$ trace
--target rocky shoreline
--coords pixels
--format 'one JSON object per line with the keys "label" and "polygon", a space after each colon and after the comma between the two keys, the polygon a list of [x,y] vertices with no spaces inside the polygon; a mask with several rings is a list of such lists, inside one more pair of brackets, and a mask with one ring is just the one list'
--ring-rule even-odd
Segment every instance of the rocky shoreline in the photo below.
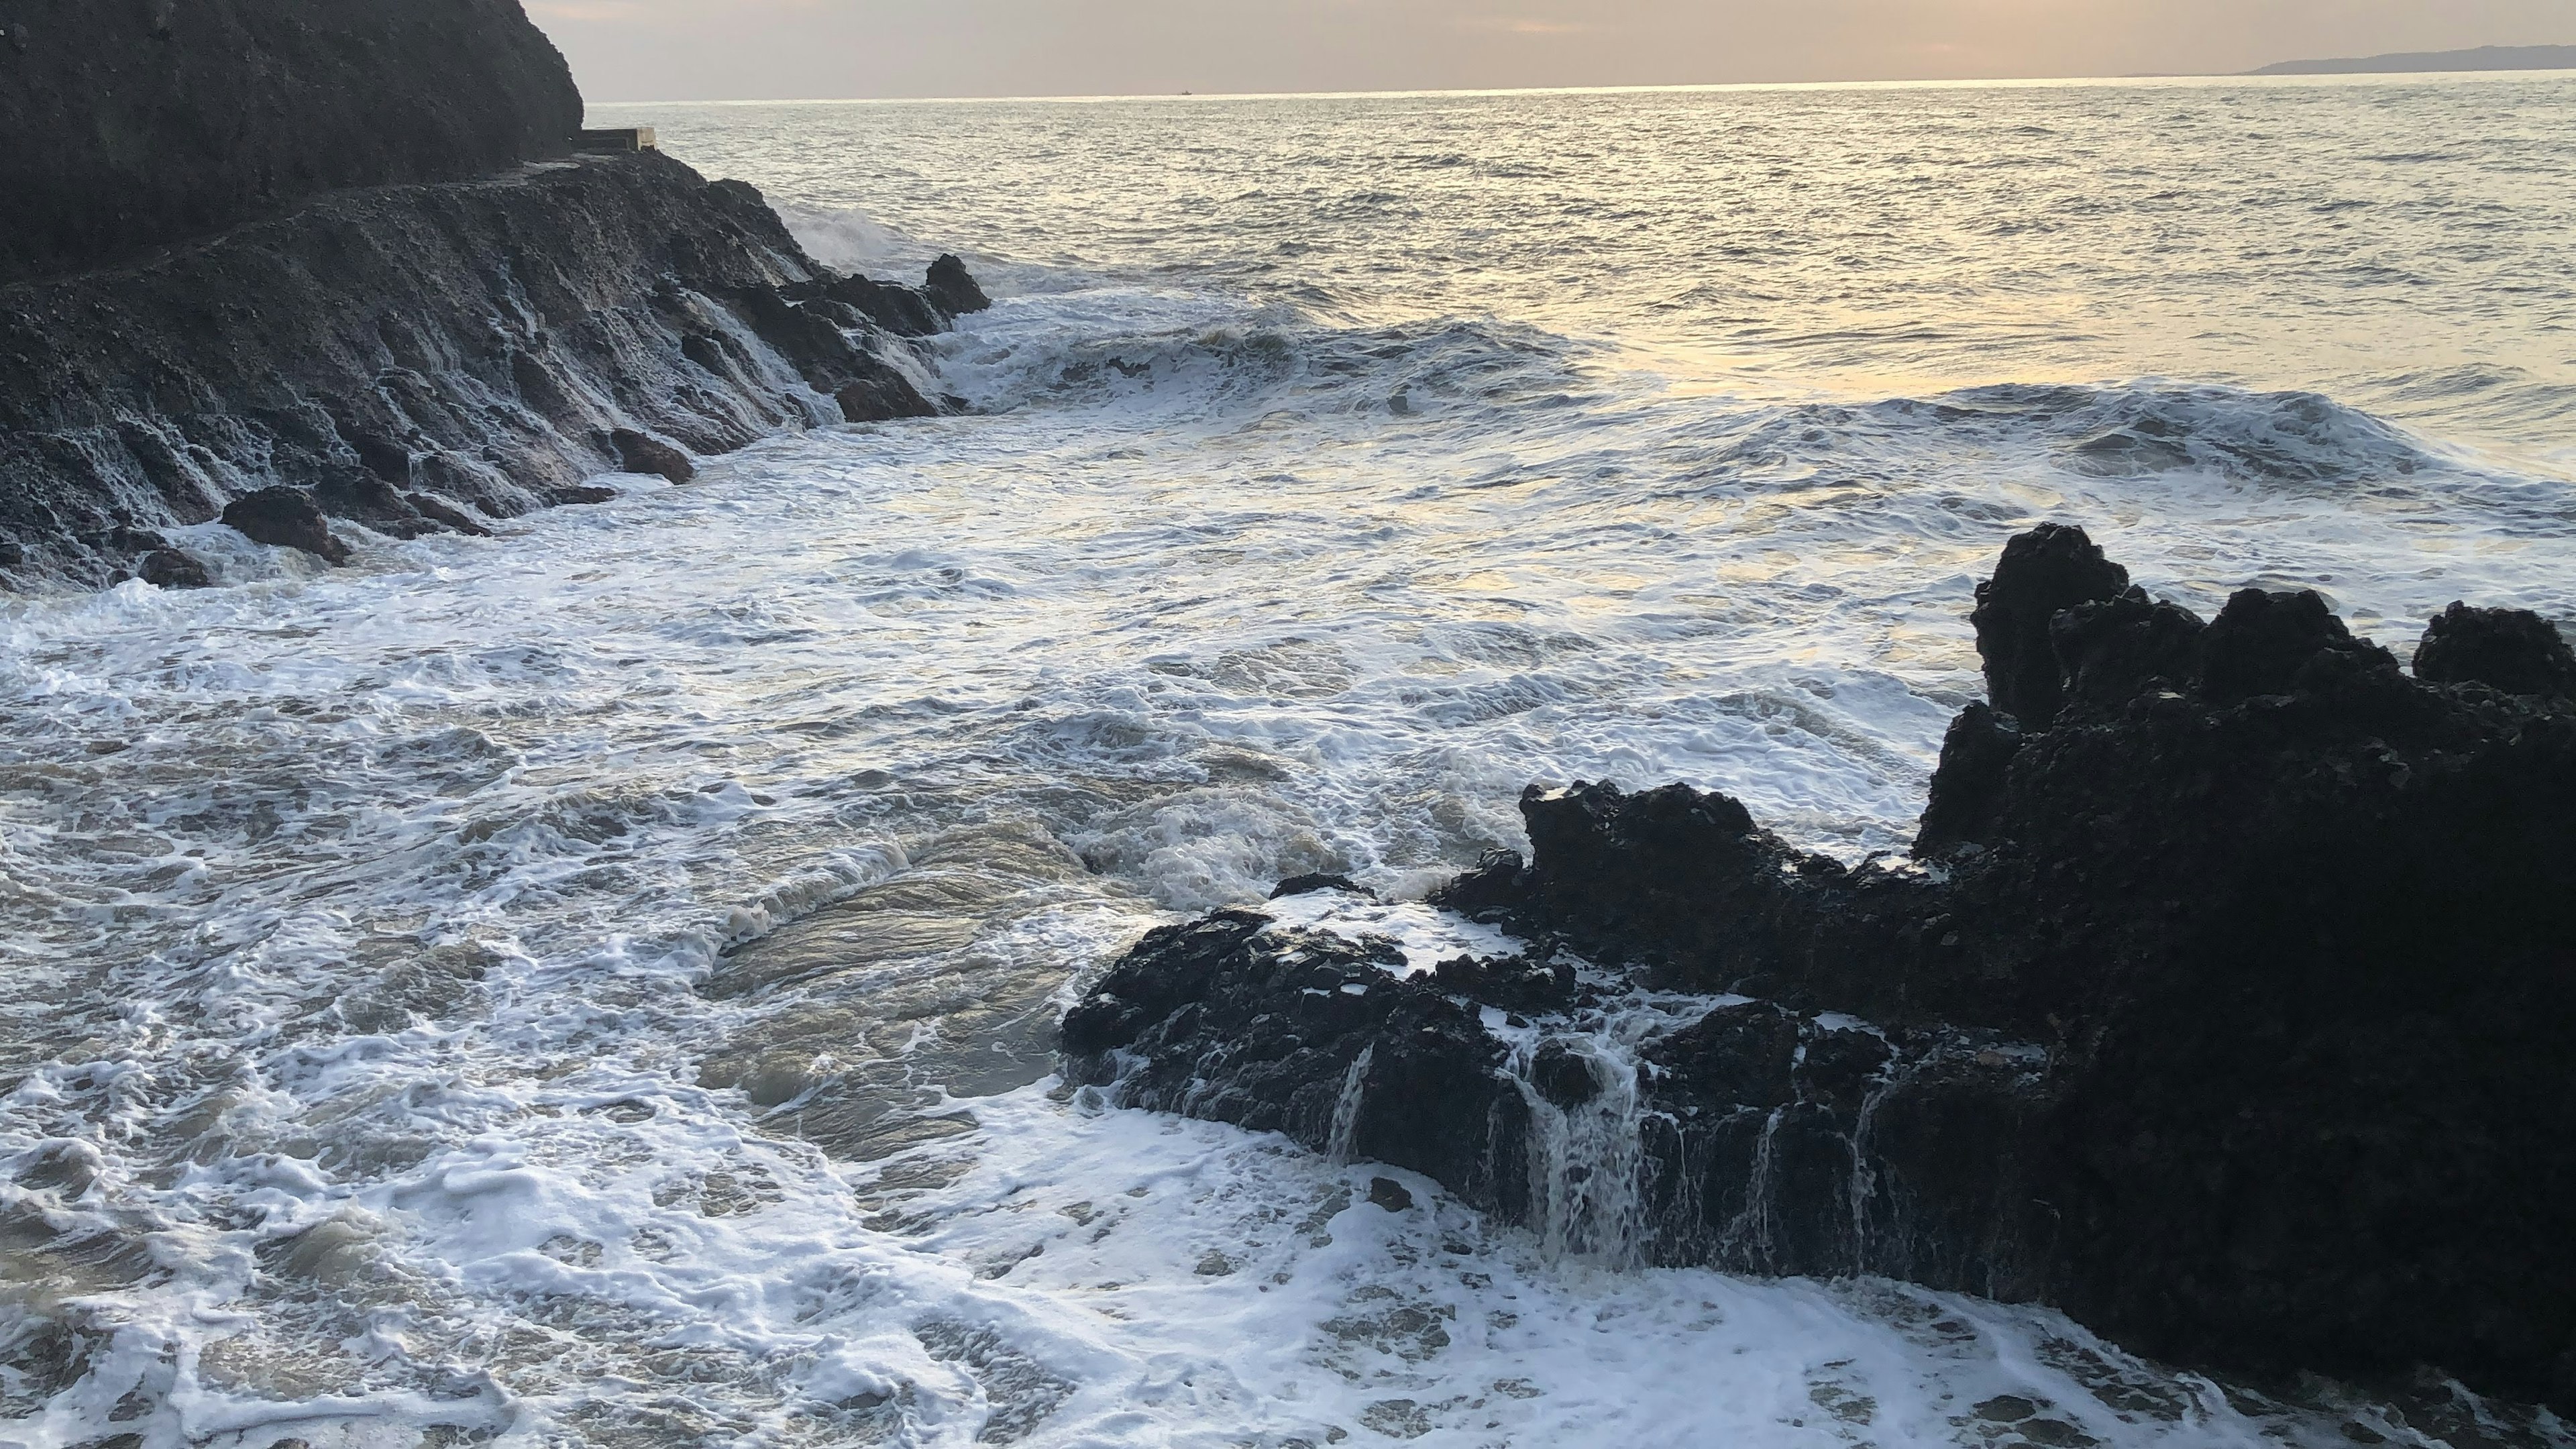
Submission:
{"label": "rocky shoreline", "polygon": [[1411,961],[1391,942],[1235,910],[1149,935],[1077,1004],[1063,1025],[1066,1075],[1131,1105],[1227,1121],[1422,1172],[1574,1256],[1788,1275],[1871,1274],[2057,1308],[2149,1355],[2244,1373],[2383,1376],[2427,1366],[2522,1400],[2576,1406],[2576,1087],[2562,1058],[2576,1014],[2576,656],[2536,615],[2456,607],[2434,623],[2408,670],[2305,593],[2240,593],[2210,622],[2144,595],[2076,529],[2045,528],[2013,541],[1974,616],[1992,698],[1954,723],[1912,857],[1853,866],[1790,848],[1724,794],[1583,784],[1523,799],[1533,858],[1497,855],[1434,900],[1529,943],[1517,959]]}
{"label": "rocky shoreline", "polygon": [[[937,396],[912,342],[987,302],[960,262],[945,257],[917,287],[842,276],[809,257],[750,186],[706,180],[662,154],[569,155],[581,101],[560,61],[513,4],[474,0],[332,9],[277,0],[228,0],[217,6],[84,12],[82,36],[47,36],[0,67],[0,114],[72,122],[58,150],[28,146],[11,162],[60,207],[0,222],[0,589],[101,587],[136,576],[169,587],[214,580],[160,531],[222,519],[257,540],[345,559],[332,519],[400,538],[438,531],[477,532],[541,506],[611,497],[590,480],[616,470],[687,480],[694,462],[787,428],[932,415],[958,405]],[[165,119],[135,88],[166,85],[215,107],[231,82],[249,96],[307,60],[303,81],[272,98],[299,126],[270,136],[266,111],[246,117],[235,147],[203,158],[177,133],[145,162],[83,148],[92,131]],[[46,274],[82,249],[119,260],[94,270]],[[444,85],[443,100],[403,114],[399,98]],[[174,26],[238,48],[191,52]],[[191,124],[221,132],[226,118],[208,112]]]}

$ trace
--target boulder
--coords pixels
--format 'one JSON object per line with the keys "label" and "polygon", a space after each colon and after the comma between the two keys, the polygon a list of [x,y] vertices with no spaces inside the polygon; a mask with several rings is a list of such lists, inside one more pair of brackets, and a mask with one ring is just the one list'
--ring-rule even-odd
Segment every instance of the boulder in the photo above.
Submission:
{"label": "boulder", "polygon": [[632,429],[618,428],[611,432],[611,443],[618,455],[622,470],[631,474],[658,475],[675,484],[686,484],[695,477],[696,467],[684,452],[668,443]]}
{"label": "boulder", "polygon": [[138,576],[155,587],[167,589],[202,589],[214,586],[211,575],[204,562],[178,549],[163,548],[146,555],[138,571]]}
{"label": "boulder", "polygon": [[940,409],[922,396],[906,377],[874,359],[868,359],[876,366],[865,376],[845,385],[834,396],[847,422],[875,422],[937,415]]}
{"label": "boulder", "polygon": [[298,549],[322,558],[335,567],[346,564],[352,554],[350,548],[330,531],[328,521],[310,493],[286,486],[271,486],[232,501],[222,512],[221,521],[259,544]]}

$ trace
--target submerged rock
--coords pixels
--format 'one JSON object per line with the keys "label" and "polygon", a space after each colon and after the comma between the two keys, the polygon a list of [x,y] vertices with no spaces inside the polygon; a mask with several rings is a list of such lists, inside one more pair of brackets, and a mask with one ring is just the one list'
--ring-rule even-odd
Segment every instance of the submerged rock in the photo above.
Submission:
{"label": "submerged rock", "polygon": [[1465,963],[1400,977],[1351,948],[1229,917],[1221,950],[1186,948],[1196,927],[1148,938],[1067,1021],[1068,1070],[1140,1104],[1228,1117],[1421,1171],[1575,1252],[1779,1273],[1877,1273],[2000,1297],[2046,1301],[2150,1354],[2244,1370],[2374,1374],[2430,1364],[2503,1392],[2576,1404],[2576,1079],[2563,1062],[2576,1030],[2576,711],[2552,695],[2566,646],[2543,621],[2454,609],[2428,636],[2415,677],[2307,593],[2241,592],[2209,623],[2142,593],[2076,529],[2018,539],[1981,597],[1976,624],[2000,707],[1974,706],[1951,729],[1914,860],[1850,866],[1789,847],[1732,798],[1676,785],[1634,794],[1600,783],[1524,797],[1532,858],[1496,854],[1436,898],[1524,937],[1543,967]]}
{"label": "submerged rock", "polygon": [[200,589],[214,586],[212,576],[202,561],[180,550],[162,547],[145,557],[137,576],[156,587],[168,589]]}

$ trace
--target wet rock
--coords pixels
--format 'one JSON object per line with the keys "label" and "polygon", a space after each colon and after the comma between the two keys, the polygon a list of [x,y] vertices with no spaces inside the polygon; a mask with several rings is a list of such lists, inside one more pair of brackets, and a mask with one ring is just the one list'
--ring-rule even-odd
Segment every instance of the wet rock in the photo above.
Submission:
{"label": "wet rock", "polygon": [[585,480],[626,461],[608,434],[624,427],[689,460],[829,417],[813,394],[842,395],[852,417],[926,416],[939,409],[884,359],[895,338],[941,329],[973,284],[943,272],[943,294],[840,276],[809,258],[752,187],[707,180],[659,152],[567,157],[583,106],[561,59],[511,0],[360,0],[320,7],[293,0],[91,5],[48,31],[0,15],[11,38],[51,37],[0,69],[0,126],[16,143],[0,159],[0,410],[0,536],[19,552],[10,586],[103,586],[158,548],[113,542],[110,532],[208,522],[241,494],[274,485],[310,495],[323,513],[402,539],[606,495]]}
{"label": "wet rock", "polygon": [[1535,1054],[1530,1074],[1532,1084],[1543,1099],[1563,1110],[1578,1107],[1599,1097],[1602,1087],[1595,1075],[1590,1059],[1562,1041],[1551,1041],[1541,1046]]}
{"label": "wet rock", "polygon": [[290,487],[272,486],[232,501],[223,511],[221,521],[255,542],[273,546],[295,548],[322,558],[335,567],[347,563],[351,552],[348,546],[331,533],[325,516],[310,494]]}
{"label": "wet rock", "polygon": [[143,561],[137,576],[156,587],[167,589],[199,589],[213,587],[213,580],[204,562],[178,549],[164,548],[152,552]]}
{"label": "wet rock", "polygon": [[[2244,591],[2208,624],[2134,590],[2077,529],[2017,539],[1977,608],[1978,638],[1999,697],[1953,726],[1914,860],[1848,865],[1794,849],[1722,793],[1588,783],[1523,796],[1531,857],[1498,853],[1436,895],[1444,904],[1662,992],[1742,996],[1646,1033],[1631,1119],[1619,1093],[1581,1094],[1571,1048],[1536,1053],[1513,1089],[1599,1134],[1635,1133],[1641,1258],[1780,1273],[1867,1272],[2010,1299],[2043,1300],[2146,1353],[2244,1371],[2380,1375],[2426,1363],[2503,1394],[2576,1402],[2576,1079],[2562,1065],[2576,1012],[2576,708],[2550,693],[2562,656],[2530,622],[2452,611],[2413,677],[2309,593]],[[1544,1156],[1529,1135],[1546,1118],[1493,1089],[1511,1063],[1477,1036],[1499,969],[1468,961],[1348,997],[1277,934],[1244,925],[1229,948],[1268,967],[1143,950],[1114,974],[1145,1103],[1197,1112],[1206,1098],[1301,1102],[1322,1123],[1364,1047],[1367,1103],[1401,1080],[1406,1119],[1364,1109],[1361,1151],[1433,1176],[1506,1217],[1555,1211],[1508,1182]],[[1523,1009],[1552,1040],[1592,1031],[1616,998],[1592,982]],[[1559,1196],[1586,1195],[1599,1159],[1563,1166]],[[1423,1028],[1434,1042],[1400,1077],[1382,1069]],[[1320,1013],[1352,1017],[1346,1027],[1290,1026]]]}
{"label": "wet rock", "polygon": [[1436,963],[1432,978],[1441,989],[1473,1001],[1515,1013],[1539,1014],[1566,1009],[1574,1003],[1580,987],[1571,964],[1559,960],[1544,968],[1525,957],[1483,959],[1461,956]]}
{"label": "wet rock", "polygon": [[2535,613],[2521,610],[2473,608],[2456,601],[2432,621],[2416,651],[2412,665],[2417,679],[2443,683],[2482,683],[2511,694],[2576,699],[2576,656],[2557,627]]}
{"label": "wet rock", "polygon": [[989,309],[992,303],[958,256],[946,254],[936,259],[928,269],[925,294],[940,310],[953,317],[981,312]]}
{"label": "wet rock", "polygon": [[1353,943],[1327,933],[1283,930],[1256,912],[1224,910],[1200,921],[1151,931],[1065,1018],[1060,1030],[1068,1081],[1114,1087],[1125,1104],[1284,1133],[1320,1151],[1335,1140],[1336,1118],[1347,1111],[1352,1154],[1431,1175],[1469,1201],[1517,1218],[1527,1205],[1524,1098],[1503,1071],[1505,1049],[1484,1031],[1474,1010],[1417,978],[1394,975],[1403,963],[1392,948]]}
{"label": "wet rock", "polygon": [[2025,740],[2018,721],[1982,703],[1970,705],[1950,724],[1913,850],[1917,856],[1929,858],[1984,841],[1993,836],[2009,766]]}
{"label": "wet rock", "polygon": [[2047,524],[2010,542],[1992,580],[1979,586],[1973,622],[1993,708],[2031,728],[2044,728],[2055,716],[2064,689],[2049,634],[2056,615],[2082,604],[2115,598],[2129,586],[2126,570],[2108,560],[2081,530]]}
{"label": "wet rock", "polygon": [[853,275],[830,283],[816,293],[847,306],[869,322],[897,336],[915,337],[932,335],[947,328],[948,316],[925,291]]}
{"label": "wet rock", "polygon": [[415,492],[406,496],[406,503],[421,516],[456,532],[478,537],[489,537],[492,530],[464,510],[432,494]]}
{"label": "wet rock", "polygon": [[1390,1213],[1408,1212],[1414,1205],[1413,1195],[1402,1184],[1392,1179],[1381,1176],[1372,1179],[1368,1200],[1374,1205]]}
{"label": "wet rock", "polygon": [[1339,892],[1374,901],[1378,899],[1374,893],[1359,886],[1343,875],[1328,873],[1313,873],[1292,877],[1281,882],[1270,894],[1270,900],[1279,900],[1302,895],[1329,892]]}
{"label": "wet rock", "polygon": [[2050,625],[2050,642],[2069,697],[2095,709],[2116,708],[2150,692],[2184,690],[2199,676],[2204,623],[2194,613],[2173,604],[2152,599],[2141,589],[2131,588],[2116,598],[2077,605],[2057,615]]}
{"label": "wet rock", "polygon": [[891,368],[878,363],[875,371],[839,389],[834,399],[849,422],[875,422],[937,415],[940,409],[923,397],[910,381]]}
{"label": "wet rock", "polygon": [[622,470],[631,474],[658,475],[675,484],[686,484],[696,476],[696,468],[686,454],[668,443],[631,429],[620,428],[611,431],[611,443],[618,455]]}

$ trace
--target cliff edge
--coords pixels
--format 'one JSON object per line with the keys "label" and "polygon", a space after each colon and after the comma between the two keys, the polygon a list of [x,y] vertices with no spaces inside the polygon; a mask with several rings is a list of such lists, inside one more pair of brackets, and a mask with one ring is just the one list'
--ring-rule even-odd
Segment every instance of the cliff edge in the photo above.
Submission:
{"label": "cliff edge", "polygon": [[0,212],[0,588],[97,587],[136,577],[171,587],[219,582],[209,565],[174,547],[162,530],[222,520],[254,539],[346,562],[348,524],[395,538],[445,530],[473,533],[537,507],[611,497],[587,478],[618,470],[687,481],[693,461],[787,428],[932,415],[942,410],[912,342],[986,300],[953,257],[915,287],[840,276],[809,257],[750,186],[706,179],[662,154],[570,155],[583,107],[560,57],[511,0],[134,0],[26,14],[27,0],[0,0],[0,122],[19,143],[0,156],[0,194],[38,200]]}
{"label": "cliff edge", "polygon": [[567,152],[582,120],[583,102],[562,57],[513,0],[114,0],[71,6],[0,0],[0,168],[0,283],[76,270],[144,248],[202,236],[334,189],[466,178]]}

